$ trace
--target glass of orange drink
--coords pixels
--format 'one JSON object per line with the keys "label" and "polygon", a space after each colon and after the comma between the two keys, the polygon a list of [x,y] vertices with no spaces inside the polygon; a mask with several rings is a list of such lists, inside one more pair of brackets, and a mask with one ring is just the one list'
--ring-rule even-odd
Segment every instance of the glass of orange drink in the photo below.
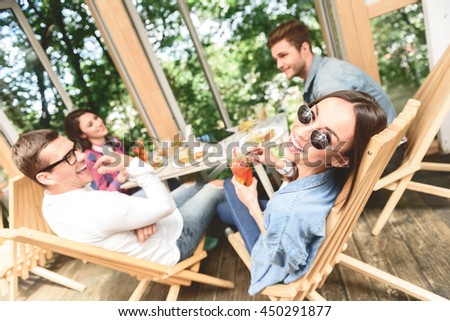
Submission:
{"label": "glass of orange drink", "polygon": [[238,182],[247,186],[251,186],[253,179],[251,161],[252,160],[239,152],[238,148],[233,148],[232,159],[231,170],[235,178]]}

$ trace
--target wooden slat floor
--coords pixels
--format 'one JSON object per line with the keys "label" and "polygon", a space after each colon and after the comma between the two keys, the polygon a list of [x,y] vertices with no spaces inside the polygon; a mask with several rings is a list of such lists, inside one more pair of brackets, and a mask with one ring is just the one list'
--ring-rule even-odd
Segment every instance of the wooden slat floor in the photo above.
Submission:
{"label": "wooden slat floor", "polygon": [[[386,191],[379,191],[372,195],[354,231],[348,246],[347,253],[372,265],[440,295],[450,300],[450,200],[407,190],[391,218],[378,237],[370,236],[370,231],[378,215],[390,193]],[[82,294],[34,276],[19,283],[20,291],[18,300],[127,300],[137,283],[135,279],[125,274],[62,256],[56,256],[55,260],[49,265],[50,269],[88,285]],[[179,300],[268,300],[263,295],[250,296],[246,293],[249,282],[249,272],[228,243],[223,233],[225,225],[216,220],[211,228],[210,234],[220,238],[220,243],[218,247],[210,251],[201,268],[202,272],[235,281],[236,285],[234,290],[219,289],[214,287],[196,284],[181,289]],[[337,266],[319,291],[328,300],[416,300],[405,294],[343,267]],[[446,187],[450,187],[450,175],[436,172],[424,172],[416,174],[416,180],[435,184]],[[164,300],[168,290],[167,286],[152,284],[141,300]],[[427,159],[450,163],[450,156],[433,155]]]}

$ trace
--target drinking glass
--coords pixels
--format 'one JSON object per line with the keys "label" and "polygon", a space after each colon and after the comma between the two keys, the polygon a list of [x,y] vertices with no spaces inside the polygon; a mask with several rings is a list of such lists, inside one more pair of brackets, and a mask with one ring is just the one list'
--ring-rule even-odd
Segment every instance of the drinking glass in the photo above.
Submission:
{"label": "drinking glass", "polygon": [[251,186],[253,179],[251,161],[251,159],[242,154],[236,147],[233,148],[232,159],[231,170],[235,178],[238,182],[247,186]]}

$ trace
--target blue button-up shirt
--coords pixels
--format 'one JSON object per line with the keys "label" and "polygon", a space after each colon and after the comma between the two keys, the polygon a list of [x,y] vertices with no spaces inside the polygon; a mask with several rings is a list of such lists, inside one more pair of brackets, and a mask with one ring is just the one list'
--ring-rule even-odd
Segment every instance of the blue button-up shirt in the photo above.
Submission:
{"label": "blue button-up shirt", "polygon": [[323,172],[291,182],[273,195],[264,212],[264,225],[267,230],[265,234],[260,235],[251,251],[251,283],[248,293],[254,295],[266,287],[280,282],[289,283],[299,278],[308,271],[325,236],[325,224],[327,216],[331,209],[337,196],[341,189],[341,184],[337,181],[336,173],[339,169],[331,168]]}
{"label": "blue button-up shirt", "polygon": [[334,58],[324,57],[315,55],[306,80],[304,84],[304,100],[307,104],[323,96],[339,90],[355,90],[364,92],[373,96],[386,113],[387,117],[387,124],[390,124],[397,115],[396,111],[383,88],[377,82],[361,69],[345,61]]}

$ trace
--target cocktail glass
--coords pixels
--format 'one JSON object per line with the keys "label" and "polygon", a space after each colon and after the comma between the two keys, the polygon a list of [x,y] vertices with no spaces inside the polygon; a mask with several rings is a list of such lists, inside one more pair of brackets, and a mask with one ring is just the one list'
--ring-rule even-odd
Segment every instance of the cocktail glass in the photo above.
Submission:
{"label": "cocktail glass", "polygon": [[251,186],[253,179],[251,161],[251,159],[247,157],[238,151],[238,148],[233,148],[232,159],[231,170],[235,178],[238,182],[247,186]]}

